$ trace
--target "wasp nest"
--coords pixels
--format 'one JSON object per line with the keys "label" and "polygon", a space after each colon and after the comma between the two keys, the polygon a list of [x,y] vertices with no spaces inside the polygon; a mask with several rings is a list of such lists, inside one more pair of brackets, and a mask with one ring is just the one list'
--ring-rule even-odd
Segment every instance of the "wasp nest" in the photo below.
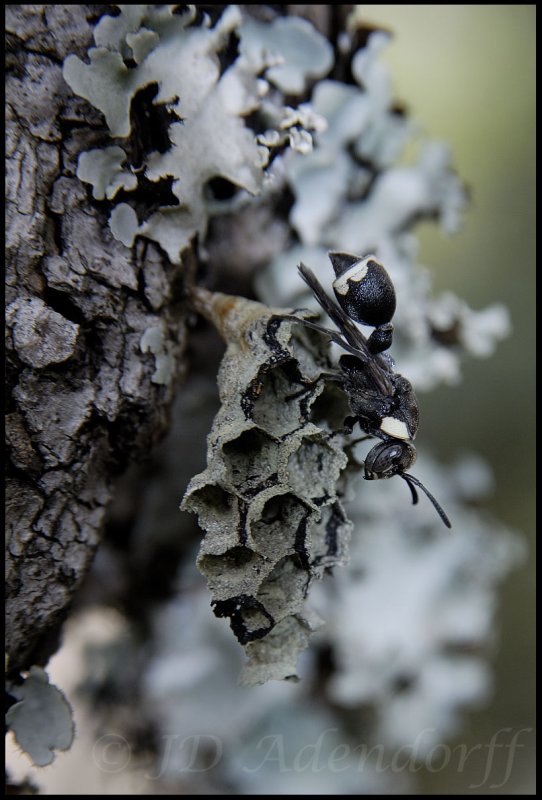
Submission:
{"label": "wasp nest", "polygon": [[[341,392],[322,376],[329,367],[327,338],[290,318],[286,312],[241,298],[196,289],[196,308],[212,320],[228,345],[218,375],[221,406],[208,437],[206,470],[191,480],[180,508],[195,512],[205,533],[198,559],[198,567],[207,579],[216,616],[228,616],[234,633],[249,657],[240,680],[249,684],[296,677],[297,653],[307,646],[310,633],[321,621],[305,604],[311,582],[332,567],[344,563],[351,527],[341,503],[349,466],[342,429]],[[296,312],[300,320],[312,317],[311,311]]]}

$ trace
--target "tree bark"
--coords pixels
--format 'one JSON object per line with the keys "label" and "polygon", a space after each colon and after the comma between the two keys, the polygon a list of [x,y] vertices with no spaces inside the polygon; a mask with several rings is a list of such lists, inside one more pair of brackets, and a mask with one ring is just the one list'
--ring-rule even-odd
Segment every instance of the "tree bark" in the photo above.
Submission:
{"label": "tree bark", "polygon": [[[10,672],[45,663],[56,646],[58,631],[97,547],[115,476],[144,455],[165,430],[176,383],[183,374],[184,318],[180,292],[182,267],[173,266],[156,246],[139,242],[130,250],[112,238],[107,225],[107,203],[97,203],[75,174],[79,152],[110,142],[101,115],[72,93],[62,77],[62,61],[71,51],[83,58],[92,39],[91,20],[98,6],[11,5],[7,7],[6,134],[7,150],[6,273],[7,339],[6,433],[7,437],[7,649]],[[143,351],[141,337],[150,328],[156,329],[175,368],[169,384],[157,383],[154,354]]]}

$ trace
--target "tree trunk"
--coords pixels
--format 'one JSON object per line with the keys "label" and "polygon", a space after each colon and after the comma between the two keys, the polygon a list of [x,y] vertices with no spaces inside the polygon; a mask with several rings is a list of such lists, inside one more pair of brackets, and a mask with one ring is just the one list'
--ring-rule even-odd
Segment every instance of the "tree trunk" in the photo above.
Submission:
{"label": "tree trunk", "polygon": [[[12,5],[7,8],[6,136],[7,148],[6,284],[7,328],[7,630],[6,647],[12,672],[45,662],[56,646],[60,625],[96,550],[115,475],[142,456],[165,430],[169,406],[181,372],[184,332],[183,309],[180,299],[180,267],[173,266],[155,245],[139,243],[130,250],[112,238],[107,225],[107,204],[94,201],[88,188],[75,175],[78,153],[109,141],[102,117],[85,102],[74,96],[62,77],[62,61],[70,51],[84,58],[92,33],[90,22],[98,6]],[[157,342],[173,367],[169,379],[159,375],[147,341]]]}

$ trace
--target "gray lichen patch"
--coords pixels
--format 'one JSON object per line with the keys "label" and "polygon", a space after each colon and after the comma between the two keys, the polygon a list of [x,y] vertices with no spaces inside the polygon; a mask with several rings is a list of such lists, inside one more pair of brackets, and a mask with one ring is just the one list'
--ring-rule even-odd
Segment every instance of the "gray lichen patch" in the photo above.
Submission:
{"label": "gray lichen patch", "polygon": [[71,745],[74,735],[74,728],[71,707],[63,694],[57,687],[50,684],[47,675],[41,667],[32,666],[24,682],[20,685],[9,685],[8,689],[17,701],[6,713],[6,722],[15,735],[17,742],[37,766],[46,766],[54,760],[56,750],[66,751]]}
{"label": "gray lichen patch", "polygon": [[155,358],[155,370],[151,379],[153,383],[167,385],[172,379],[175,373],[174,360],[166,351],[165,347],[166,337],[166,332],[162,326],[152,326],[146,329],[140,340],[140,347],[142,352],[151,352]]}
{"label": "gray lichen patch", "polygon": [[134,190],[137,185],[137,180],[134,174],[121,168],[126,158],[124,151],[119,146],[113,146],[102,150],[92,150],[81,154],[78,164],[77,175],[81,180],[93,186],[93,195],[97,200],[111,199],[122,189],[129,191]]}
{"label": "gray lichen patch", "polygon": [[271,22],[261,22],[248,18],[244,20],[241,31],[242,35],[242,51],[251,63],[255,63],[261,69],[271,58],[274,63],[267,71],[267,78],[287,95],[301,94],[311,79],[324,76],[331,69],[333,62],[333,48],[306,20],[299,18],[278,17]]}
{"label": "gray lichen patch", "polygon": [[[62,75],[73,91],[102,112],[115,143],[110,147],[81,153],[76,175],[91,186],[95,198],[113,201],[108,225],[114,238],[130,248],[138,235],[156,241],[176,265],[196,234],[205,239],[209,220],[225,203],[216,204],[208,190],[209,182],[220,177],[239,191],[254,196],[265,192],[271,155],[277,148],[306,153],[312,149],[312,132],[324,123],[306,104],[296,109],[284,104],[282,92],[271,91],[273,84],[291,97],[302,94],[311,80],[330,71],[334,52],[327,40],[302,19],[279,17],[272,25],[256,23],[240,6],[228,5],[211,25],[207,14],[198,15],[195,5],[183,7],[179,14],[174,6],[141,5],[134,11],[123,5],[115,16],[103,15],[94,30],[95,47],[89,48],[87,61],[72,53],[65,59]],[[173,208],[156,193],[156,202],[134,208],[135,190],[141,189],[143,176],[147,194],[151,185],[172,179]],[[130,158],[129,135],[141,136],[137,125],[153,129],[153,135],[161,135],[160,146],[150,147],[140,163]],[[152,118],[139,119],[134,110],[137,99],[151,87],[156,87],[149,110],[160,121],[155,125]],[[246,121],[253,114],[261,115],[267,130],[256,132]],[[240,45],[233,56],[230,45],[234,37]],[[116,204],[115,197],[122,190],[122,201]]]}
{"label": "gray lichen patch", "polygon": [[350,526],[336,491],[349,466],[339,417],[333,430],[322,409],[317,415],[323,424],[312,422],[312,406],[326,391],[324,372],[329,369],[327,338],[306,329],[301,322],[310,312],[298,312],[299,325],[281,309],[271,309],[258,303],[217,293],[213,294],[199,288],[193,291],[195,307],[215,324],[228,346],[217,377],[221,404],[208,438],[207,469],[192,479],[181,507],[197,514],[204,533],[197,565],[208,580],[215,615],[228,617],[233,631],[249,658],[241,680],[248,684],[295,677],[297,653],[306,646],[316,621],[306,604],[311,583],[327,569],[345,562]]}

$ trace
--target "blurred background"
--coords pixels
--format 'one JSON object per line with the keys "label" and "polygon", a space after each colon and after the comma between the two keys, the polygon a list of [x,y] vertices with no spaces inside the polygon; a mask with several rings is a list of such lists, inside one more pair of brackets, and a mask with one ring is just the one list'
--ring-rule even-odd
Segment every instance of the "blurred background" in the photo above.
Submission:
{"label": "blurred background", "polygon": [[[435,291],[451,289],[476,309],[499,300],[509,307],[514,333],[499,345],[494,358],[465,362],[463,381],[456,387],[441,387],[432,393],[430,403],[420,397],[425,436],[444,463],[452,454],[472,449],[485,457],[495,474],[495,489],[489,505],[496,516],[523,533],[528,542],[528,561],[506,579],[501,595],[499,648],[494,661],[496,692],[489,707],[472,715],[466,732],[471,742],[489,742],[494,732],[502,728],[534,728],[535,656],[534,610],[535,594],[535,201],[535,71],[536,9],[535,5],[363,5],[368,20],[394,31],[394,40],[382,57],[390,65],[397,96],[407,103],[411,114],[431,137],[445,139],[452,147],[456,169],[473,194],[462,233],[445,240],[434,225],[419,226],[420,262],[432,268]],[[492,790],[516,793],[534,793],[534,752],[519,751],[515,786]],[[446,775],[425,776],[427,791],[465,791],[464,779],[451,771]],[[534,733],[524,740],[534,747]]]}
{"label": "blurred background", "polygon": [[[459,771],[456,762],[438,770],[420,769],[416,774],[421,793],[534,794],[534,693],[535,689],[534,606],[535,492],[534,488],[535,378],[534,370],[535,244],[535,35],[536,11],[534,5],[365,5],[360,8],[366,22],[392,30],[394,39],[381,58],[390,66],[396,96],[429,137],[449,142],[458,174],[469,186],[472,199],[462,232],[446,240],[434,224],[419,224],[420,263],[431,269],[435,294],[450,289],[476,310],[501,301],[509,308],[514,331],[491,359],[464,361],[462,382],[456,387],[442,387],[420,398],[424,442],[431,442],[433,453],[444,465],[463,453],[477,452],[492,466],[496,488],[487,503],[488,510],[527,540],[528,554],[524,564],[510,574],[501,587],[498,617],[499,637],[490,661],[495,675],[495,693],[485,709],[467,712],[459,743],[470,749],[487,748],[498,731],[508,730],[507,743],[515,732],[524,730],[507,776],[503,752],[500,767],[481,787],[480,761],[471,760]],[[145,793],[141,772],[115,769],[96,771],[90,722],[87,730],[83,707],[78,718],[77,742],[69,753],[60,755],[53,765],[39,771],[29,769],[27,760],[10,745],[9,756],[14,776],[33,774],[43,793],[101,793]],[[76,684],[83,632],[71,629],[71,651],[54,657],[48,669],[52,681],[67,691]],[[88,619],[88,634],[96,640],[118,630],[119,621],[102,617]],[[173,467],[179,498],[183,490],[182,464]],[[205,418],[199,435],[204,438]]]}

